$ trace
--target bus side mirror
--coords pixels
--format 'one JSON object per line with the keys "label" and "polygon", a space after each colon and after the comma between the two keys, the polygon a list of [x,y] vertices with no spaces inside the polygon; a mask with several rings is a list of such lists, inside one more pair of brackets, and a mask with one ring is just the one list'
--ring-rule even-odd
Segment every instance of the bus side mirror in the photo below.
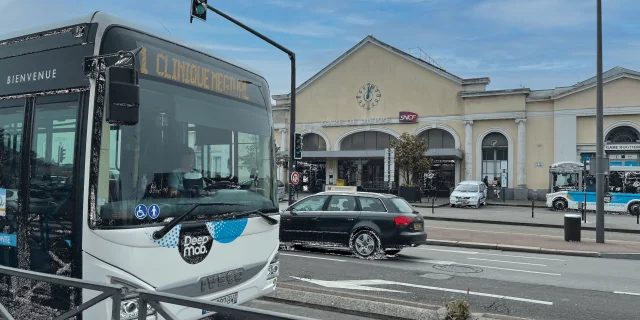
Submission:
{"label": "bus side mirror", "polygon": [[112,66],[107,68],[106,73],[105,100],[105,118],[107,122],[111,124],[130,125],[136,125],[139,120],[140,91],[138,83],[138,71],[130,67]]}

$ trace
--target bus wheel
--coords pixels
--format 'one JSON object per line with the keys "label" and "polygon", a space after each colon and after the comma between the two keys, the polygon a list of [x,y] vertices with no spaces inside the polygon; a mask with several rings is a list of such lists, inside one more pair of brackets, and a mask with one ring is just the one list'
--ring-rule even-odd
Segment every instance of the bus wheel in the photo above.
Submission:
{"label": "bus wheel", "polygon": [[564,211],[567,207],[567,201],[563,199],[557,199],[553,201],[553,206],[556,211]]}
{"label": "bus wheel", "polygon": [[628,211],[631,215],[640,215],[640,203],[636,202],[637,203],[633,203],[629,206]]}

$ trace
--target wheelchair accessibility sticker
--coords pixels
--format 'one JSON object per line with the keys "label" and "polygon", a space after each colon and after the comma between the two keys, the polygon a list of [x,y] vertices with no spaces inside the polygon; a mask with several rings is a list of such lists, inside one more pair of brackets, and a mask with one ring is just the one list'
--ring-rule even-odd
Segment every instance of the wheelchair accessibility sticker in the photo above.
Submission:
{"label": "wheelchair accessibility sticker", "polygon": [[135,216],[139,219],[145,219],[147,215],[147,207],[143,204],[139,204],[135,209]]}

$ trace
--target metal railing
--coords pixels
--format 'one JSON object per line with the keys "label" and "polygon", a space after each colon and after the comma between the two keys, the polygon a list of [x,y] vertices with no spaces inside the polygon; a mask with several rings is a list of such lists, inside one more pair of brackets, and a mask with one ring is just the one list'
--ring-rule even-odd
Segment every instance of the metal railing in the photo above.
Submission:
{"label": "metal railing", "polygon": [[[24,278],[55,284],[78,288],[103,292],[95,297],[81,304],[77,307],[62,314],[53,319],[58,320],[68,319],[79,314],[85,310],[108,298],[112,298],[112,311],[111,320],[120,320],[121,299],[128,289],[107,284],[72,278],[19,269],[4,266],[0,266],[0,274]],[[15,320],[9,312],[0,302],[0,313],[6,320]]]}
{"label": "metal railing", "polygon": [[138,304],[139,308],[138,315],[138,320],[147,320],[147,304],[153,308],[167,320],[182,320],[173,314],[160,304],[160,302],[206,310],[211,312],[191,320],[215,320],[219,319],[236,320],[243,320],[247,319],[256,320],[315,320],[311,318],[290,315],[269,311],[234,305],[230,305],[177,295],[146,290],[136,290],[138,297]]}
{"label": "metal railing", "polygon": [[[315,320],[310,318],[291,315],[235,305],[230,305],[177,295],[139,289],[130,292],[128,288],[102,283],[13,268],[0,265],[0,275],[13,276],[65,286],[98,291],[103,293],[54,318],[54,320],[68,319],[78,315],[89,308],[108,298],[112,298],[111,320],[120,320],[121,301],[124,296],[131,294],[137,295],[139,308],[138,313],[138,319],[147,320],[147,304],[167,320],[182,320],[170,312],[161,302],[209,311],[209,313],[191,320],[219,319],[236,320],[254,319],[259,320]],[[0,319],[15,320],[6,308],[0,302]]]}

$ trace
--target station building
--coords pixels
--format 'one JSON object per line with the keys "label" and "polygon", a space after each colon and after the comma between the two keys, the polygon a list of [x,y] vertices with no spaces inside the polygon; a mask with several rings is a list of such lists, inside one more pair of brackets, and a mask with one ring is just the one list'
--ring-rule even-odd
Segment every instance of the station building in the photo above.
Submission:
{"label": "station building", "polygon": [[[526,199],[535,194],[542,199],[549,189],[549,165],[565,161],[584,161],[595,156],[595,135],[596,77],[590,78],[571,86],[542,90],[523,88],[500,90],[486,90],[490,78],[462,78],[372,37],[368,36],[298,87],[296,106],[296,132],[303,133],[303,159],[298,162],[298,172],[306,167],[305,184],[312,193],[322,190],[324,184],[334,184],[339,179],[347,185],[357,186],[365,190],[385,190],[389,184],[384,182],[384,150],[404,132],[426,138],[428,146],[427,156],[433,158],[433,165],[427,173],[443,196],[448,196],[449,189],[464,180],[479,180],[507,175],[507,199]],[[613,165],[637,165],[640,152],[640,72],[617,67],[603,73],[605,150]],[[273,95],[276,102],[273,111],[276,144],[284,154],[288,154],[290,94]],[[286,182],[288,174],[285,167],[279,170],[279,179]],[[394,183],[402,184],[396,168]]]}

